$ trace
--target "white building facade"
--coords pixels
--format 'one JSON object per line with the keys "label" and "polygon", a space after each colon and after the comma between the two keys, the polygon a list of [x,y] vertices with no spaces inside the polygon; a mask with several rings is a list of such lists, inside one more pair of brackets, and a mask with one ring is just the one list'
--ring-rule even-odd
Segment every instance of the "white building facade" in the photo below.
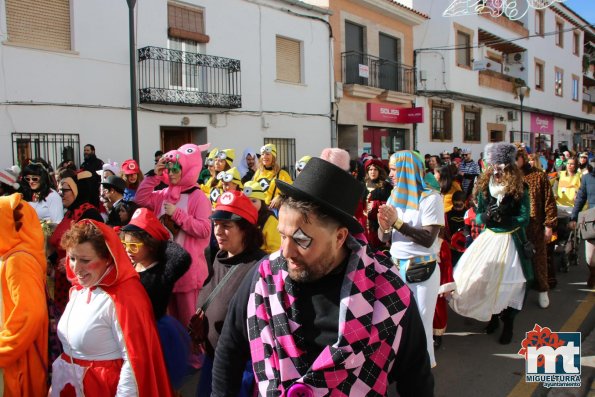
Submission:
{"label": "white building facade", "polygon": [[[296,159],[305,154],[316,154],[331,144],[332,71],[328,11],[291,0],[188,0],[183,2],[156,0],[137,2],[134,14],[136,39],[139,153],[141,170],[153,168],[153,154],[157,149],[168,150],[188,142],[235,149],[237,161],[245,148],[259,149],[265,142],[277,143],[280,163],[291,170]],[[80,164],[83,146],[88,143],[95,145],[98,158],[120,162],[132,157],[128,5],[124,0],[59,1],[41,0],[0,0],[0,158],[2,167],[31,158],[44,157],[55,165],[67,158]]]}
{"label": "white building facade", "polygon": [[[470,148],[476,160],[487,143],[501,141],[522,141],[531,147],[541,150],[562,148],[579,149],[589,146],[595,118],[590,107],[584,106],[589,85],[584,78],[583,57],[585,38],[593,33],[587,22],[563,4],[557,3],[543,10],[530,9],[516,22],[503,16],[495,17],[488,14],[447,17],[442,14],[453,1],[444,2],[443,6],[428,0],[414,0],[401,2],[429,15],[430,19],[414,29],[415,66],[417,70],[417,105],[424,108],[424,122],[417,125],[415,146],[420,152],[436,154],[452,150],[454,146]],[[519,87],[528,87],[522,103],[517,93]]]}

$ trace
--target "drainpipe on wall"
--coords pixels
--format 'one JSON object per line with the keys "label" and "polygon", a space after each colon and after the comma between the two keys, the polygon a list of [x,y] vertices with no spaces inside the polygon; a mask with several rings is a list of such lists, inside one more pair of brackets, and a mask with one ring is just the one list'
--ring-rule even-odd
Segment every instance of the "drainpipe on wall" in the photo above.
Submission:
{"label": "drainpipe on wall", "polygon": [[[413,71],[414,69],[414,93],[415,97],[413,103],[413,107],[416,107],[417,91],[417,70],[416,66],[417,62],[417,50],[414,50]],[[413,123],[412,135],[413,145],[412,143],[413,150],[417,150],[417,123]]]}

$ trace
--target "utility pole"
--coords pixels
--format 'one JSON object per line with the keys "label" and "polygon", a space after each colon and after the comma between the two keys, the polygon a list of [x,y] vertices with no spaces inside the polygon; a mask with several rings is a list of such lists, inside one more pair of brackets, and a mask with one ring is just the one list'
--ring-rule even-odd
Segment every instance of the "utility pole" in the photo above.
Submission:
{"label": "utility pole", "polygon": [[139,156],[138,128],[137,111],[137,96],[136,73],[136,59],[135,36],[134,9],[135,8],[136,0],[126,0],[129,8],[129,46],[130,68],[130,89],[131,111],[131,123],[132,145],[132,158],[138,162],[140,161]]}

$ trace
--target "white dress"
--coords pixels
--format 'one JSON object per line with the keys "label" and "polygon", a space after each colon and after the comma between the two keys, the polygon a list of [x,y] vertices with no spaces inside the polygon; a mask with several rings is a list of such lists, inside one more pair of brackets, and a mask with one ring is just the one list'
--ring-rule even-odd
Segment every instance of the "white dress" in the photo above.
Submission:
{"label": "white dress", "polygon": [[449,304],[456,313],[482,321],[489,321],[493,314],[498,314],[508,307],[511,307],[518,310],[522,309],[526,282],[523,272],[519,255],[513,241],[512,232],[496,233],[487,228],[467,249],[458,262],[453,275],[457,288],[454,298]]}

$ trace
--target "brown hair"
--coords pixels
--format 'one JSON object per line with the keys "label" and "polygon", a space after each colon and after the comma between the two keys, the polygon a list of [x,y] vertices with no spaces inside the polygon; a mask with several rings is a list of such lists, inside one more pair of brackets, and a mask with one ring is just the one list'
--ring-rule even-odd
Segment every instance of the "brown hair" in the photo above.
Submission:
{"label": "brown hair", "polygon": [[90,243],[93,247],[99,257],[104,258],[110,258],[111,255],[105,241],[105,237],[102,233],[99,228],[98,228],[90,222],[84,221],[75,223],[64,235],[61,240],[61,246],[65,251],[83,243]]}
{"label": "brown hair", "polygon": [[152,259],[162,261],[165,257],[165,250],[167,242],[166,241],[158,240],[151,236],[150,234],[143,230],[139,230],[135,231],[123,231],[124,235],[128,234],[128,235],[141,241],[144,245],[148,249]]}
{"label": "brown hair", "polygon": [[338,221],[338,220],[327,214],[317,205],[311,202],[297,200],[292,197],[284,195],[279,195],[279,207],[284,206],[297,211],[302,215],[303,220],[307,223],[312,223],[309,217],[313,215],[317,218],[320,225],[329,229],[341,227],[347,227]]}
{"label": "brown hair", "polygon": [[385,181],[386,181],[387,177],[387,173],[385,168],[375,164],[370,164],[367,169],[366,167],[365,173],[365,177],[364,179],[367,184],[372,182],[368,174],[369,168],[374,167],[379,173],[378,181],[375,186],[380,188],[383,187]]}
{"label": "brown hair", "polygon": [[137,171],[136,176],[137,174],[137,179],[135,183],[130,183],[128,180],[128,175],[122,172],[121,174],[122,178],[126,183],[127,188],[132,189],[137,189],[140,184],[143,180],[144,178],[142,173]]}
{"label": "brown hair", "polygon": [[[508,164],[504,169],[502,178],[502,182],[505,186],[505,194],[510,195],[517,201],[522,199],[525,188],[521,171],[515,164]],[[489,166],[486,171],[487,172],[481,173],[477,181],[476,188],[477,195],[483,194],[484,199],[488,199],[489,191],[489,182],[494,172],[493,167]]]}

